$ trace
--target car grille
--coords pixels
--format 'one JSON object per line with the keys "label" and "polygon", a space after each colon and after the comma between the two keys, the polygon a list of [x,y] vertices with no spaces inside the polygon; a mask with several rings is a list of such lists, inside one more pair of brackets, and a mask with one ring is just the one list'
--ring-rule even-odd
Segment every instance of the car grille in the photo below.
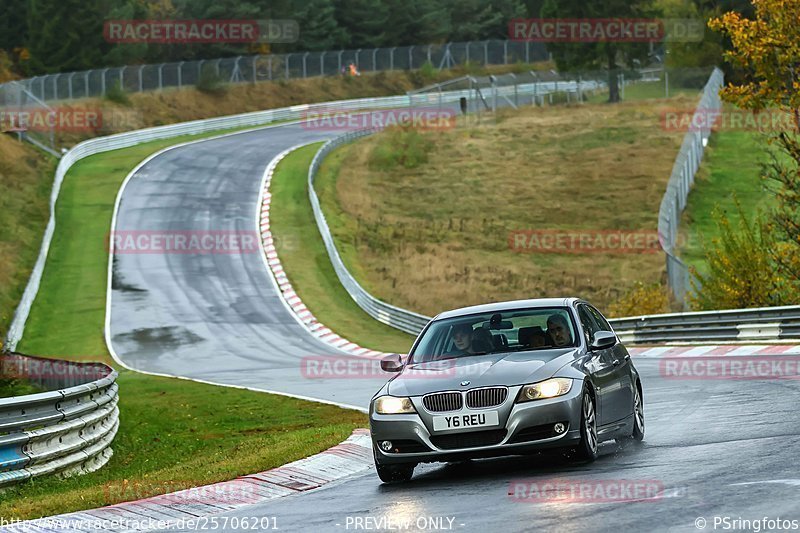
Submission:
{"label": "car grille", "polygon": [[466,403],[469,408],[482,408],[493,407],[502,404],[506,399],[508,395],[508,389],[504,387],[495,387],[493,388],[487,388],[471,390],[467,392]]}
{"label": "car grille", "polygon": [[443,412],[461,410],[463,403],[463,399],[461,393],[457,392],[433,393],[424,397],[423,398],[423,404],[428,411],[433,412]]}
{"label": "car grille", "polygon": [[500,443],[506,435],[507,431],[504,429],[486,431],[472,432],[432,436],[431,441],[438,449],[457,449],[477,447],[493,445]]}

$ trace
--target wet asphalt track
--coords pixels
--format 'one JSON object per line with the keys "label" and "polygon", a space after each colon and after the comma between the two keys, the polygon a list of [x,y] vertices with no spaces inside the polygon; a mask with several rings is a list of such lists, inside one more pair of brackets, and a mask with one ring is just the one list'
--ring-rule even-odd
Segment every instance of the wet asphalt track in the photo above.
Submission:
{"label": "wet asphalt track", "polygon": [[[373,471],[319,489],[221,516],[274,516],[280,531],[363,531],[391,525],[395,531],[416,530],[429,518],[443,530],[466,531],[699,531],[694,522],[700,516],[707,520],[705,531],[714,531],[713,516],[759,520],[763,517],[800,520],[800,426],[798,381],[674,381],[659,376],[657,359],[638,358],[635,362],[643,377],[648,434],[643,446],[620,449],[613,443],[602,446],[600,459],[592,465],[573,464],[553,456],[486,460],[454,465],[422,465],[411,482],[397,486],[381,485]],[[380,384],[377,380],[327,381],[304,379],[298,361],[306,355],[332,354],[332,350],[306,334],[281,303],[258,253],[246,254],[179,255],[120,254],[115,259],[111,314],[111,339],[117,355],[133,368],[309,396],[364,407]],[[191,145],[168,152],[145,165],[128,184],[120,204],[117,231],[160,230],[253,231],[261,175],[272,157],[291,145],[319,140],[331,133],[308,131],[295,124]],[[663,490],[655,500],[632,502],[557,503],[513,500],[508,494],[511,481],[525,479],[540,483],[555,478],[563,481],[613,483],[623,479],[648,481]]]}

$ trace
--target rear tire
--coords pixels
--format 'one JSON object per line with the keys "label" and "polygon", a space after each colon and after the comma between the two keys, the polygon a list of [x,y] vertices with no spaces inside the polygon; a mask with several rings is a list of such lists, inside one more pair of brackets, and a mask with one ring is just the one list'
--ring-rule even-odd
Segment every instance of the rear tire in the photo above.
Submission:
{"label": "rear tire", "polygon": [[412,477],[416,464],[393,464],[395,465],[379,464],[377,457],[377,453],[373,449],[376,471],[382,482],[387,483],[404,482],[409,481]]}
{"label": "rear tire", "polygon": [[574,458],[581,461],[588,462],[594,461],[598,456],[598,442],[597,429],[596,408],[593,396],[588,390],[584,390],[584,392],[581,403],[581,422],[580,429],[581,439],[574,451]]}

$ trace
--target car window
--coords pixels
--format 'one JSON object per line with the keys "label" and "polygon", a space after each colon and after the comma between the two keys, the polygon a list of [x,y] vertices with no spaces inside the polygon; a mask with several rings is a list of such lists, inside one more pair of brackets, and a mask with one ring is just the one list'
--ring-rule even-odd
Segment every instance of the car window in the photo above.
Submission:
{"label": "car window", "polygon": [[586,305],[582,304],[578,306],[578,313],[582,328],[586,341],[587,345],[591,344],[593,338],[595,333],[600,330],[600,326],[597,323],[592,315],[589,311]]}
{"label": "car window", "polygon": [[576,344],[578,330],[567,307],[557,308],[536,308],[490,313],[477,314],[438,320],[428,327],[411,352],[411,362],[424,362],[450,358],[504,352],[571,347]]}
{"label": "car window", "polygon": [[610,325],[603,315],[595,308],[591,306],[587,306],[588,310],[591,314],[595,320],[601,330],[610,331],[614,331]]}

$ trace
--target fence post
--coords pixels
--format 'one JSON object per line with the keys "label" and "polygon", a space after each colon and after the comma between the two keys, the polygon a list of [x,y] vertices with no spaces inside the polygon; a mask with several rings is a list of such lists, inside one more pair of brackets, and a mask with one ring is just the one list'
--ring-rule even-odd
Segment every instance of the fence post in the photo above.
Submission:
{"label": "fence post", "polygon": [[506,65],[508,64],[508,40],[503,41],[503,53],[504,55],[503,64]]}
{"label": "fence post", "polygon": [[221,59],[219,59],[216,61],[215,68],[215,72],[217,77],[220,77],[220,67]]}
{"label": "fence post", "polygon": [[372,59],[373,65],[373,72],[377,72],[377,54],[379,49],[377,48],[376,47],[373,51]]}
{"label": "fence post", "polygon": [[287,54],[284,56],[285,68],[285,78],[287,81],[290,77],[289,64],[290,58],[292,54]]}
{"label": "fence post", "polygon": [[106,92],[106,74],[109,69],[108,68],[101,70],[101,96],[105,96]]}
{"label": "fence post", "polygon": [[431,53],[432,49],[432,45],[428,45],[427,50],[427,61],[428,63],[432,63],[432,57]]}
{"label": "fence post", "polygon": [[341,73],[342,69],[342,57],[344,50],[340,50],[338,53],[338,73]]}
{"label": "fence post", "polygon": [[669,74],[668,70],[664,69],[665,89],[665,97],[669,99]]}
{"label": "fence post", "polygon": [[305,52],[302,58],[302,64],[303,78],[307,78],[307,58],[310,53],[311,52]]}
{"label": "fence post", "polygon": [[182,67],[184,63],[184,61],[180,61],[178,65],[177,73],[177,77],[178,89],[182,88]]}
{"label": "fence post", "polygon": [[139,92],[143,92],[143,77],[142,73],[145,66],[146,65],[142,65],[139,67],[138,74],[138,90]]}
{"label": "fence post", "polygon": [[360,71],[360,59],[359,57],[361,50],[360,48],[356,50],[355,55],[355,65]]}
{"label": "fence post", "polygon": [[320,76],[324,76],[324,58],[326,51],[325,53],[324,51],[320,53]]}
{"label": "fence post", "polygon": [[390,69],[388,69],[394,71],[394,53],[397,47],[392,47],[390,50]]}
{"label": "fence post", "polygon": [[251,64],[252,70],[252,82],[255,84],[257,81],[257,61],[259,56],[255,54],[252,58]]}
{"label": "fence post", "polygon": [[468,41],[465,46],[465,63],[469,64],[470,60],[470,49],[472,42]]}
{"label": "fence post", "polygon": [[121,67],[119,73],[119,79],[120,89],[123,90],[124,86],[124,69],[127,67]]}
{"label": "fence post", "polygon": [[68,97],[71,101],[73,98],[73,88],[72,83],[73,77],[77,73],[73,72],[69,74],[68,81]]}
{"label": "fence post", "polygon": [[273,78],[273,56],[269,54],[268,59],[268,78],[271,82]]}
{"label": "fence post", "polygon": [[[200,78],[201,80],[202,72],[202,67],[205,60],[199,60],[198,65],[197,74],[197,81],[199,82]],[[159,74],[159,78],[160,80],[160,76]]]}
{"label": "fence post", "polygon": [[530,42],[526,40],[525,43],[525,52],[526,64],[530,64]]}
{"label": "fence post", "polygon": [[159,64],[158,71],[158,86],[159,90],[163,90],[163,70],[164,64],[162,63],[163,64]]}
{"label": "fence post", "polygon": [[54,100],[58,100],[58,79],[60,78],[61,74],[55,74],[54,79],[53,85],[54,89]]}
{"label": "fence post", "polygon": [[414,46],[412,46],[414,45],[410,46],[408,51],[409,61],[409,70],[413,70],[413,53],[412,53]]}
{"label": "fence post", "polygon": [[495,116],[496,120],[497,100],[497,91],[496,78],[493,74],[490,77],[491,82],[492,94],[492,111]]}

